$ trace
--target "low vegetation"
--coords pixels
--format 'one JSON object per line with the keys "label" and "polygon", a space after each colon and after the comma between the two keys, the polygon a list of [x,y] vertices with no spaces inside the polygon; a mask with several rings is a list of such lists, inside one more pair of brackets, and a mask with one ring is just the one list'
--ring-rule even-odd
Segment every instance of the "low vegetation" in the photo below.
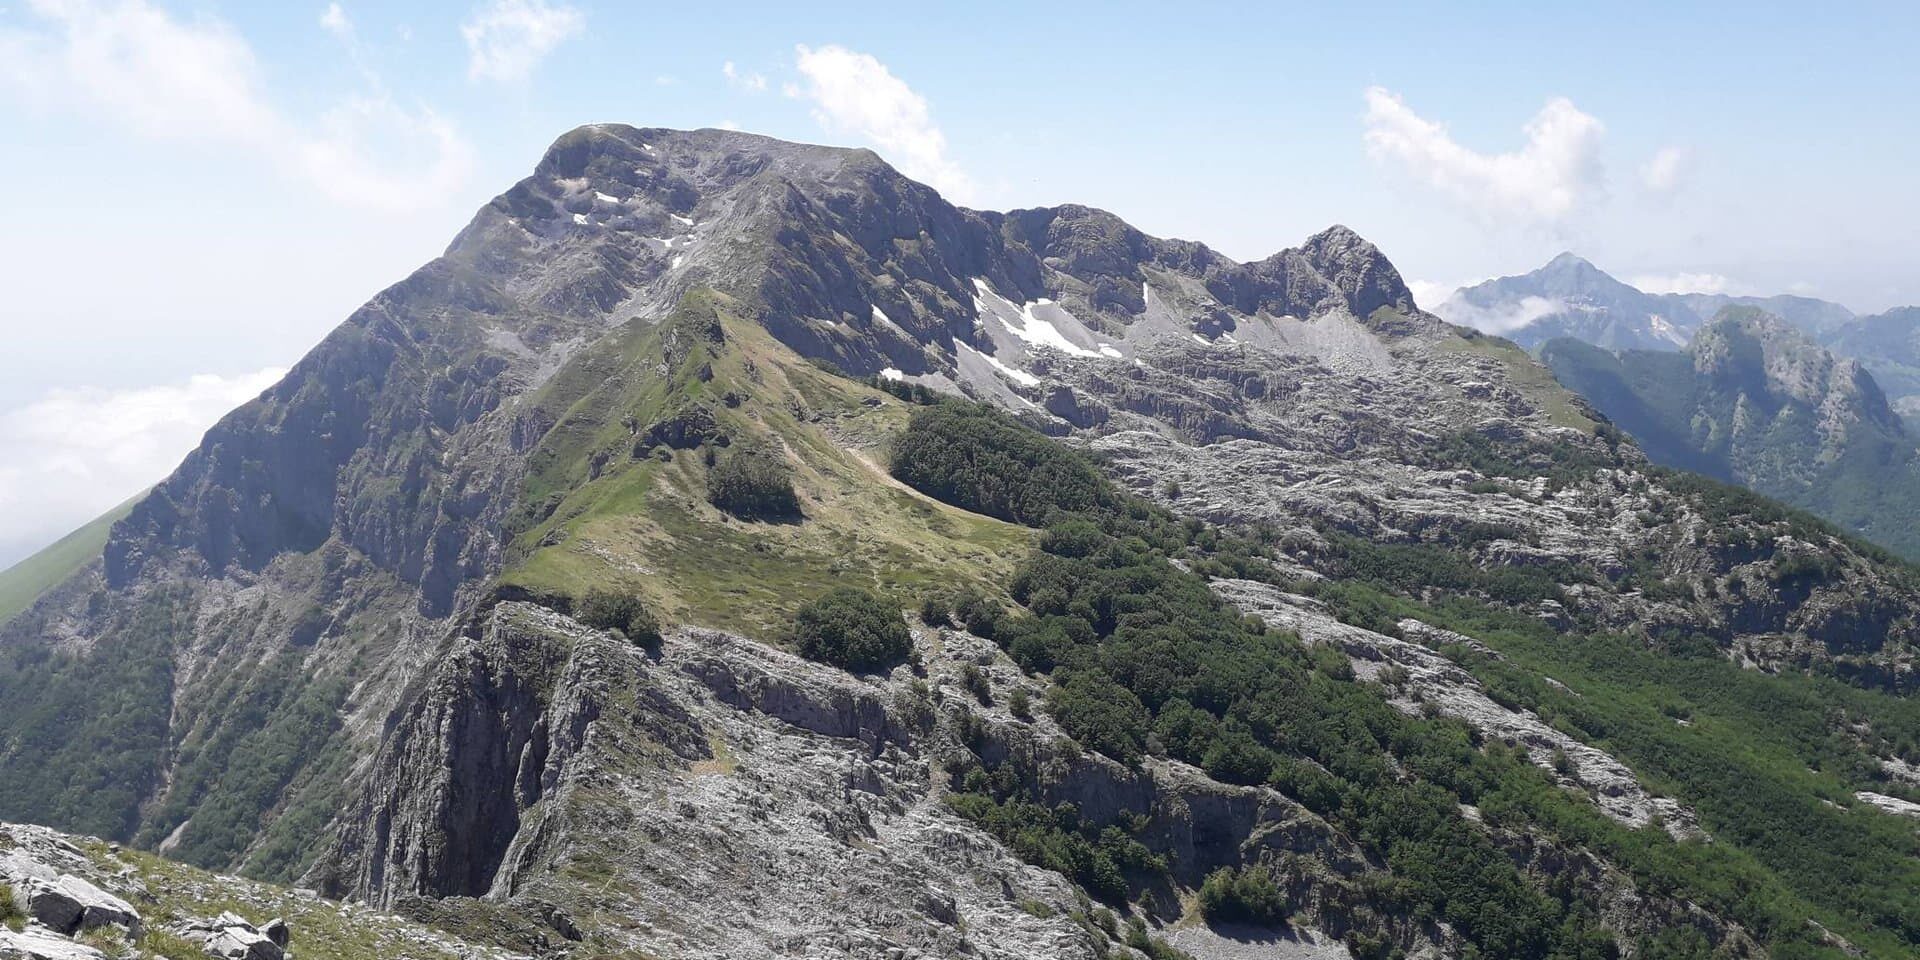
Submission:
{"label": "low vegetation", "polygon": [[890,667],[904,660],[912,647],[911,636],[898,607],[866,590],[842,586],[802,607],[794,619],[792,641],[795,649],[805,657],[856,672],[871,672]]}
{"label": "low vegetation", "polygon": [[1267,869],[1257,866],[1242,866],[1237,868],[1223,867],[1210,874],[1198,889],[1197,902],[1201,912],[1210,921],[1273,926],[1283,924],[1291,912],[1285,894]]}
{"label": "low vegetation", "polygon": [[[1367,888],[1372,907],[1389,914],[1443,919],[1487,957],[1613,957],[1626,946],[1600,927],[1597,904],[1573,885],[1541,883],[1515,865],[1485,827],[1460,814],[1470,804],[1486,822],[1568,847],[1592,848],[1627,871],[1644,892],[1707,905],[1767,943],[1774,957],[1837,956],[1808,920],[1841,930],[1875,955],[1901,955],[1896,944],[1920,939],[1919,854],[1910,829],[1854,806],[1840,781],[1806,776],[1806,762],[1854,764],[1856,783],[1868,777],[1860,744],[1844,744],[1820,691],[1846,691],[1837,703],[1860,708],[1877,740],[1879,731],[1912,730],[1913,715],[1901,700],[1802,677],[1760,677],[1719,660],[1679,660],[1628,642],[1566,639],[1508,604],[1526,606],[1561,590],[1553,574],[1485,572],[1447,546],[1396,549],[1354,540],[1336,544],[1330,558],[1350,576],[1316,584],[1288,584],[1315,591],[1347,620],[1392,633],[1399,616],[1419,616],[1525,654],[1520,664],[1461,655],[1500,695],[1621,756],[1650,774],[1654,786],[1696,806],[1716,843],[1677,842],[1656,828],[1634,830],[1607,818],[1587,798],[1561,790],[1521,749],[1483,741],[1461,722],[1406,715],[1357,682],[1339,651],[1308,648],[1229,609],[1208,588],[1204,575],[1271,576],[1258,544],[1183,521],[1110,489],[1050,504],[1016,477],[955,454],[1024,428],[1002,415],[978,409],[916,416],[902,451],[935,451],[932,463],[895,463],[895,474],[933,495],[1022,504],[1016,515],[1049,518],[1038,551],[1009,584],[1018,610],[956,602],[956,616],[999,644],[1027,671],[1051,679],[1047,708],[1078,743],[1128,764],[1157,749],[1232,783],[1267,783],[1316,811],[1388,866],[1393,879]],[[1118,854],[1134,836],[1126,822],[1065,824],[1037,805],[1037,772],[1016,762],[979,763],[963,774],[953,804],[1029,859],[1064,871],[1110,902],[1152,883],[1152,860]],[[1683,698],[1677,675],[1712,687],[1763,685],[1789,705],[1768,707],[1760,686],[1741,694],[1744,705],[1702,739],[1702,713],[1692,710],[1692,727],[1673,720],[1674,702],[1655,704],[1634,691],[1665,691],[1660,699]],[[1258,879],[1237,873],[1214,879],[1211,899],[1221,911],[1280,912]],[[1006,469],[1060,476],[1086,462],[1078,455],[1032,434]],[[1649,957],[1707,956],[1704,931],[1681,926],[1631,946]],[[1752,749],[1776,736],[1763,728],[1800,732],[1797,748],[1759,766]],[[1538,679],[1596,678],[1576,695]],[[1390,952],[1385,941],[1367,940],[1369,954]],[[1444,598],[1438,609],[1407,597]]]}
{"label": "low vegetation", "polygon": [[604,630],[619,630],[633,643],[650,649],[658,646],[662,640],[659,621],[639,596],[605,589],[590,590],[575,606],[575,617],[583,623]]}
{"label": "low vegetation", "polygon": [[781,519],[799,515],[800,507],[793,485],[791,468],[771,448],[748,444],[718,456],[708,476],[708,500],[715,506],[742,519]]}

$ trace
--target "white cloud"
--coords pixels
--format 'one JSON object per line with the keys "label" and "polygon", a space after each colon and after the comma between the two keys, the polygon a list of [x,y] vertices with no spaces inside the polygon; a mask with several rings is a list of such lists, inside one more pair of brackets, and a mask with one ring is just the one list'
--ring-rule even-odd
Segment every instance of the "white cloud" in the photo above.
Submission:
{"label": "white cloud", "polygon": [[584,29],[585,17],[581,11],[565,4],[551,5],[542,0],[495,0],[476,12],[459,29],[469,51],[469,79],[513,83],[524,82],[540,62],[563,42]]}
{"label": "white cloud", "polygon": [[1691,158],[1691,152],[1685,147],[1668,145],[1659,149],[1641,166],[1639,171],[1642,184],[1651,192],[1660,195],[1669,195],[1677,191],[1683,183]]}
{"label": "white cloud", "polygon": [[269,99],[257,59],[247,41],[223,22],[205,17],[184,23],[144,0],[121,0],[110,5],[80,0],[30,0],[33,25],[0,27],[0,90],[40,109],[86,110],[146,138],[243,149],[308,182],[334,200],[356,205],[406,210],[432,205],[464,181],[473,163],[470,148],[452,127],[425,109],[409,110],[391,102],[384,93],[347,101],[309,125],[283,114]]}
{"label": "white cloud", "polygon": [[322,13],[319,23],[328,33],[343,41],[350,41],[354,33],[353,24],[339,3],[335,2],[329,4]]}
{"label": "white cloud", "polygon": [[722,66],[722,73],[729,85],[753,94],[764,93],[768,88],[768,79],[758,72],[743,72],[738,69],[733,61],[725,61]]}
{"label": "white cloud", "polygon": [[1414,279],[1406,281],[1410,292],[1414,295],[1415,303],[1423,309],[1432,310],[1432,305],[1445,302],[1459,287],[1439,282]]}
{"label": "white cloud", "polygon": [[1469,303],[1459,297],[1452,297],[1427,310],[1454,324],[1474,328],[1490,334],[1503,335],[1527,326],[1545,316],[1565,312],[1568,308],[1564,302],[1540,296],[1527,296],[1517,302],[1485,307]]}
{"label": "white cloud", "polygon": [[21,555],[48,543],[166,476],[222,415],[260,394],[286,373],[280,367],[237,376],[196,375],[184,383],[128,390],[89,388],[53,390],[25,406],[0,414],[0,519],[0,549]]}
{"label": "white cloud", "polygon": [[1646,293],[1659,294],[1719,294],[1736,292],[1737,285],[1726,276],[1710,273],[1679,272],[1674,274],[1660,275],[1648,274],[1636,275],[1628,279],[1628,284]]}
{"label": "white cloud", "polygon": [[1525,126],[1526,144],[1517,151],[1495,154],[1477,153],[1454,140],[1444,125],[1418,116],[1397,94],[1377,86],[1366,90],[1365,144],[1375,162],[1396,162],[1414,177],[1463,201],[1482,214],[1546,223],[1563,220],[1604,191],[1605,178],[1599,152],[1605,128],[1599,120],[1579,110],[1566,98],[1551,99]]}
{"label": "white cloud", "polygon": [[802,95],[814,104],[813,117],[827,130],[858,135],[873,144],[885,157],[907,175],[927,183],[956,201],[966,202],[974,197],[977,188],[971,178],[948,156],[945,134],[932,122],[927,102],[873,56],[834,45],[814,49],[801,45],[796,47],[796,66],[807,82]]}

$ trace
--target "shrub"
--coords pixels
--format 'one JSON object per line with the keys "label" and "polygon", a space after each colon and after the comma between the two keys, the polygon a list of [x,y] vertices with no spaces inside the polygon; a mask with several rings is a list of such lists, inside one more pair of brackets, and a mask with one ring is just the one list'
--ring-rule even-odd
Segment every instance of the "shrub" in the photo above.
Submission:
{"label": "shrub", "polygon": [[808,658],[858,672],[869,672],[889,666],[904,659],[912,647],[911,636],[897,608],[869,591],[842,586],[802,607],[796,616],[793,629],[793,641],[799,653]]}
{"label": "shrub", "polygon": [[971,693],[982,706],[991,706],[992,702],[991,685],[984,673],[978,666],[972,663],[963,665],[961,676],[962,686]]}
{"label": "shrub", "polygon": [[1284,923],[1290,912],[1285,894],[1274,881],[1267,870],[1256,867],[1227,868],[1223,867],[1210,874],[1203,883],[1197,896],[1202,914],[1210,921],[1254,924],[1268,926]]}
{"label": "shrub", "polygon": [[995,632],[1003,613],[1000,607],[977,589],[969,589],[961,594],[954,602],[954,615],[959,624],[976,635],[990,640],[995,638]]}
{"label": "shrub", "polygon": [[15,892],[10,884],[0,883],[0,924],[17,932],[25,926],[25,914],[15,899]]}
{"label": "shrub", "polygon": [[1007,705],[1010,713],[1016,718],[1024,721],[1032,719],[1030,695],[1023,687],[1016,687],[1008,694]]}
{"label": "shrub", "polygon": [[660,626],[657,619],[638,596],[606,590],[591,590],[577,605],[577,618],[583,623],[599,629],[620,630],[634,643],[651,648],[657,646],[661,640]]}
{"label": "shrub", "polygon": [[735,516],[748,519],[793,517],[799,513],[799,503],[792,484],[791,469],[778,454],[764,447],[742,445],[717,460],[708,477],[708,500],[715,506]]}
{"label": "shrub", "polygon": [[952,597],[943,594],[935,594],[923,598],[920,608],[920,619],[929,626],[951,626],[953,622],[951,614]]}

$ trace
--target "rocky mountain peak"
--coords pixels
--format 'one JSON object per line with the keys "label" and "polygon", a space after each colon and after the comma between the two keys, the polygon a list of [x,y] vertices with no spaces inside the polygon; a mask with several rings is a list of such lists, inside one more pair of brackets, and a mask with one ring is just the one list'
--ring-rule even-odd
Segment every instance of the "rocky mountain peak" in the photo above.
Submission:
{"label": "rocky mountain peak", "polygon": [[1405,314],[1417,312],[1411,293],[1397,269],[1376,246],[1346,226],[1336,224],[1309,238],[1301,248],[1307,259],[1345,299],[1347,306],[1356,317],[1366,318],[1383,308],[1391,308]]}
{"label": "rocky mountain peak", "polygon": [[1864,420],[1898,435],[1904,428],[1871,375],[1857,361],[1832,354],[1798,329],[1777,316],[1755,307],[1732,306],[1724,308],[1697,332],[1688,349],[1697,371],[1732,387],[1758,395],[1777,395],[1824,410],[1827,419]]}

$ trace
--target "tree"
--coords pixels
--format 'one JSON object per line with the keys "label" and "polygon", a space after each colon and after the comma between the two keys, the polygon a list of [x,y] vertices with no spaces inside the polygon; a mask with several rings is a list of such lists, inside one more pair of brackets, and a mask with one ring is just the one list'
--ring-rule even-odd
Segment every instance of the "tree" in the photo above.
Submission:
{"label": "tree", "polygon": [[609,590],[593,589],[579,602],[577,620],[598,629],[619,630],[633,643],[650,648],[657,646],[662,639],[658,620],[638,596]]}
{"label": "tree", "polygon": [[1201,912],[1209,921],[1254,924],[1270,926],[1283,923],[1290,913],[1285,894],[1274,881],[1266,869],[1258,867],[1221,868],[1208,875],[1197,896]]}
{"label": "tree", "polygon": [[912,646],[911,636],[898,608],[868,591],[850,587],[840,587],[802,607],[795,617],[793,638],[796,649],[805,657],[856,672],[871,672],[896,664],[906,657]]}
{"label": "tree", "polygon": [[770,449],[757,446],[740,446],[716,461],[708,476],[708,499],[713,505],[735,516],[748,519],[792,517],[799,513],[799,503],[792,484],[790,468],[784,459]]}

